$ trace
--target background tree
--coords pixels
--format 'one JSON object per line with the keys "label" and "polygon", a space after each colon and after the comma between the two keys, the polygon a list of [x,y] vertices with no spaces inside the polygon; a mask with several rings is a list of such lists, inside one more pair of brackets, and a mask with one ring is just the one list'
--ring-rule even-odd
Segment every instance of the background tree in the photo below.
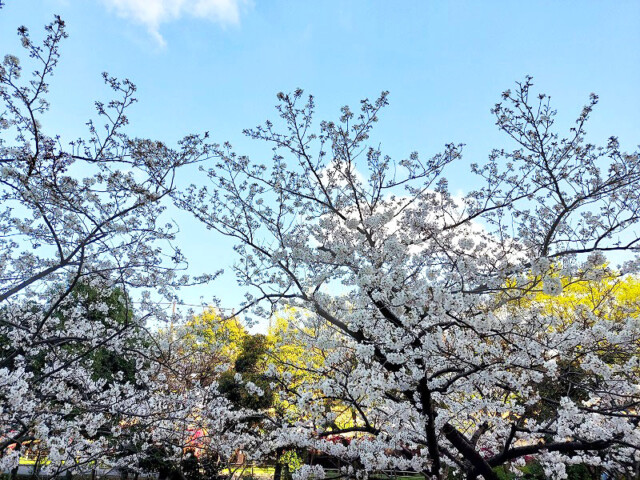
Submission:
{"label": "background tree", "polygon": [[[269,370],[275,389],[274,413],[277,424],[281,426],[290,427],[298,423],[313,420],[305,408],[306,397],[311,394],[325,412],[322,424],[313,426],[316,430],[338,441],[345,441],[339,434],[354,435],[359,429],[354,399],[347,400],[328,395],[320,388],[312,392],[307,389],[307,385],[320,385],[329,378],[335,379],[340,376],[345,381],[355,365],[352,357],[338,366],[333,364],[331,359],[337,357],[340,343],[334,330],[305,311],[293,308],[285,308],[276,312],[272,317],[268,335],[274,347],[269,353]],[[314,450],[296,448],[295,444],[278,443],[276,438],[276,445],[281,445],[276,451],[276,465],[282,463],[291,455],[309,462],[317,461]],[[324,462],[333,467],[339,467],[340,458],[326,458]],[[281,472],[277,466],[273,479],[279,480]],[[288,474],[293,473],[294,469],[290,468]],[[339,432],[334,436],[331,432]]]}
{"label": "background tree", "polygon": [[[184,323],[159,330],[153,337],[159,348],[158,364],[162,365],[157,381],[165,385],[168,394],[178,399],[191,399],[193,403],[190,411],[176,417],[174,422],[166,424],[169,431],[161,446],[155,446],[151,456],[143,461],[144,469],[157,471],[164,477],[186,477],[191,479],[239,475],[248,465],[238,461],[240,455],[253,461],[264,460],[271,451],[265,446],[262,452],[263,435],[270,426],[273,396],[266,370],[266,354],[269,343],[264,335],[250,335],[236,317],[224,318],[213,308],[195,316]],[[180,448],[181,454],[171,456],[169,448]],[[210,410],[212,405],[222,405],[226,411]]]}
{"label": "background tree", "polygon": [[199,315],[194,315],[183,323],[160,329],[155,335],[156,339],[166,345],[163,349],[171,358],[173,363],[180,365],[179,370],[166,371],[168,382],[176,382],[176,388],[181,388],[196,381],[204,386],[208,386],[220,379],[221,374],[231,369],[242,351],[242,345],[248,333],[243,325],[237,317],[225,318],[214,309],[209,309]]}
{"label": "background tree", "polygon": [[[570,279],[561,277],[558,273],[558,279],[562,284],[562,292],[558,295],[550,295],[543,292],[518,300],[515,308],[540,309],[558,319],[555,328],[564,332],[575,327],[576,323],[587,329],[594,328],[604,330],[612,334],[621,330],[621,324],[637,319],[640,314],[640,283],[637,276],[627,275],[621,276],[605,264],[594,268],[589,274],[587,279],[582,279],[576,276]],[[591,398],[600,396],[602,375],[581,367],[585,356],[594,355],[606,364],[613,364],[631,368],[618,374],[632,381],[637,378],[638,370],[629,362],[640,354],[640,343],[631,340],[628,345],[611,344],[608,340],[608,335],[603,335],[591,351],[580,345],[574,356],[567,358],[558,357],[556,363],[558,374],[540,385],[540,401],[531,405],[531,415],[538,415],[538,422],[553,420],[557,412],[558,399],[565,397],[576,403],[591,404]],[[633,469],[633,461],[627,466]]]}
{"label": "background tree", "polygon": [[223,373],[219,381],[219,389],[234,405],[248,409],[258,410],[271,408],[273,404],[273,394],[270,379],[266,371],[266,358],[270,345],[267,337],[261,334],[245,335],[241,344],[241,350],[236,359],[233,368]]}

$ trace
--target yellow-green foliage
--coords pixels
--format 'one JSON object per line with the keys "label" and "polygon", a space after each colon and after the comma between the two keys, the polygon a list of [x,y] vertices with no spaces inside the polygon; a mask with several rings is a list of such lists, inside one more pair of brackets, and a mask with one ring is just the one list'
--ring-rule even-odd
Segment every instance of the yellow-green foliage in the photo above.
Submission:
{"label": "yellow-green foliage", "polygon": [[[285,384],[281,386],[283,390],[276,398],[277,406],[283,413],[288,412],[299,416],[302,412],[297,412],[297,407],[290,400],[294,395],[288,397],[287,393],[301,393],[304,386],[317,384],[324,378],[334,375],[336,366],[331,367],[327,359],[333,352],[333,348],[344,348],[326,341],[334,335],[334,331],[324,322],[312,322],[313,314],[289,306],[273,315],[268,337],[274,347],[271,357],[271,362]],[[321,426],[325,429],[332,430],[356,426],[357,415],[352,405],[340,401],[334,398],[325,398],[324,403],[325,412],[332,412],[327,416],[333,419],[329,424]],[[320,399],[323,395],[322,391],[314,391],[313,396]],[[315,342],[320,338],[324,339],[321,349]],[[350,368],[346,364],[342,368]]]}
{"label": "yellow-green foliage", "polygon": [[294,405],[287,400],[289,393],[301,391],[302,386],[311,384],[323,375],[324,358],[327,352],[313,347],[313,340],[319,333],[317,328],[310,327],[303,322],[303,318],[307,313],[292,307],[288,307],[274,314],[267,336],[273,349],[270,355],[270,363],[277,372],[281,383],[280,392],[276,400],[279,408],[288,411],[295,409]]}
{"label": "yellow-green foliage", "polygon": [[543,307],[544,312],[569,321],[573,321],[582,318],[581,312],[589,312],[599,319],[619,322],[629,317],[637,318],[640,313],[640,278],[631,275],[621,276],[608,270],[604,266],[596,273],[601,273],[596,278],[572,280],[561,278],[563,288],[561,294],[553,296],[540,292],[534,295],[532,300]]}
{"label": "yellow-green foliage", "polygon": [[[563,332],[576,327],[581,331],[592,331],[594,336],[603,331],[617,332],[625,328],[629,321],[637,322],[640,318],[640,277],[628,275],[621,276],[604,265],[592,272],[586,273],[570,278],[555,275],[562,282],[562,291],[556,296],[539,291],[518,301],[517,308],[534,308],[553,319],[548,327],[550,331]],[[622,343],[611,344],[604,335],[600,335],[596,339],[592,338],[589,346],[578,345],[557,357],[558,374],[543,381],[538,388],[542,395],[558,403],[565,395],[577,402],[587,401],[592,391],[597,390],[600,380],[598,374],[583,366],[584,359],[589,355],[595,355],[601,361],[609,365],[623,365],[632,358],[640,354],[640,342],[636,334]],[[538,410],[543,419],[549,418],[555,414],[555,406],[551,403],[540,402]],[[636,378],[640,373],[635,368],[623,369],[623,375]]]}
{"label": "yellow-green foliage", "polygon": [[202,385],[209,385],[218,379],[221,373],[232,368],[241,350],[243,340],[248,334],[237,318],[226,319],[213,309],[209,309],[201,314],[193,317],[186,323],[157,332],[157,335],[165,345],[166,362],[172,363],[174,367],[165,372],[169,384],[175,389],[189,388],[190,382],[197,381]]}
{"label": "yellow-green foliage", "polygon": [[320,375],[324,362],[324,358],[327,352],[313,347],[313,339],[318,335],[318,330],[303,324],[301,317],[307,313],[291,307],[279,311],[273,318],[267,335],[270,342],[274,347],[271,357],[275,366],[279,372],[289,372],[296,378],[292,378],[293,383],[307,379],[316,378]]}
{"label": "yellow-green foliage", "polygon": [[225,319],[214,309],[210,308],[203,313],[192,318],[182,329],[182,340],[183,348],[198,352],[207,353],[215,357],[219,362],[232,364],[236,359],[240,351],[243,339],[248,334],[245,328],[236,317]]}

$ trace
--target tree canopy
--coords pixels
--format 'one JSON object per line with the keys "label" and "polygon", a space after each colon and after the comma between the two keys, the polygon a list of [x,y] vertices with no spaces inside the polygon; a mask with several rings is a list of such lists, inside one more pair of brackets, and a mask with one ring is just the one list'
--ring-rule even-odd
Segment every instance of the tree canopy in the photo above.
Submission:
{"label": "tree canopy", "polygon": [[[103,76],[116,99],[96,103],[99,121],[89,121],[87,137],[65,144],[45,123],[47,85],[59,59],[59,46],[66,36],[64,22],[56,16],[38,45],[23,26],[17,32],[35,71],[25,81],[20,58],[8,54],[0,67],[0,247],[0,470],[15,470],[22,450],[36,446],[46,455],[49,473],[80,471],[97,463],[114,468],[197,474],[196,453],[207,459],[206,471],[234,475],[232,461],[241,451],[249,460],[290,459],[297,479],[324,477],[322,465],[292,461],[297,452],[317,452],[341,461],[340,476],[361,479],[384,470],[411,470],[433,479],[457,477],[495,479],[534,460],[552,478],[566,478],[571,464],[616,476],[637,474],[640,463],[640,312],[638,303],[640,256],[640,155],[623,150],[615,136],[600,146],[587,141],[586,125],[599,99],[593,93],[572,126],[563,133],[548,95],[536,92],[530,76],[504,92],[491,110],[506,146],[492,150],[487,161],[470,165],[479,187],[463,195],[452,195],[446,175],[462,165],[463,145],[449,144],[431,158],[415,153],[396,161],[369,138],[389,96],[361,100],[359,111],[343,106],[338,120],[315,121],[315,99],[299,90],[278,94],[278,120],[244,131],[249,138],[267,143],[270,160],[256,163],[227,143],[213,143],[207,134],[186,136],[174,148],[165,142],[130,137],[124,132],[136,87],[129,81]],[[247,291],[246,302],[228,319],[214,309],[152,332],[146,320],[169,321],[156,298],[175,299],[176,289],[214,276],[192,279],[178,274],[186,268],[184,254],[173,243],[177,226],[160,221],[169,201],[214,231],[234,239],[240,260],[234,267],[239,287]],[[249,312],[276,322],[267,335],[249,334],[237,319]],[[201,182],[182,189],[175,180],[180,169],[202,163]],[[623,260],[615,269],[608,264],[609,253]]]}
{"label": "tree canopy", "polygon": [[[632,471],[637,448],[638,316],[625,314],[623,321],[612,323],[570,321],[535,295],[557,296],[576,281],[592,286],[606,252],[628,253],[617,276],[637,272],[640,161],[637,152],[623,152],[614,136],[602,147],[587,142],[585,127],[598,99],[593,94],[565,136],[555,126],[555,113],[546,94],[535,94],[531,77],[505,91],[493,110],[498,128],[506,134],[512,147],[492,150],[487,163],[471,165],[483,186],[458,199],[449,192],[445,171],[461,161],[462,145],[446,144],[444,151],[426,159],[415,153],[397,162],[367,141],[382,109],[388,104],[386,91],[376,101],[362,100],[359,113],[345,106],[338,121],[314,122],[315,100],[300,90],[278,96],[279,123],[269,121],[244,133],[271,145],[273,154],[269,164],[255,163],[226,144],[216,147],[217,162],[206,173],[211,183],[174,194],[177,204],[213,229],[235,239],[242,259],[235,267],[240,286],[254,289],[244,308],[288,306],[306,312],[312,321],[325,323],[332,333],[311,340],[310,348],[333,350],[324,363],[332,374],[300,386],[297,403],[309,420],[280,432],[293,443],[339,456],[356,470],[413,469],[437,479],[454,469],[469,477],[497,478],[496,467],[514,468],[533,455],[550,474],[562,477],[568,464],[603,465],[610,472]],[[323,407],[327,397],[351,406],[356,415],[351,425],[336,429],[332,410]],[[580,369],[582,398],[558,391],[549,399],[549,385],[576,381],[566,371],[567,364]],[[326,440],[327,435],[360,432],[362,441],[343,445]],[[604,341],[621,361],[599,354]]]}

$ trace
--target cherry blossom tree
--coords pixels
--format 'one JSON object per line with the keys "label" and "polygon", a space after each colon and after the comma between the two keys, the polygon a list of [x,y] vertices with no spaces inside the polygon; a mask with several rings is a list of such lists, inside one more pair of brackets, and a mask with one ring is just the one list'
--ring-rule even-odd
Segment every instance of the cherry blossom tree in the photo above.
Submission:
{"label": "cherry blossom tree", "polygon": [[[46,28],[43,44],[34,41],[24,26],[17,31],[34,73],[23,79],[23,64],[16,55],[6,55],[0,67],[0,205],[0,471],[17,468],[18,457],[28,449],[40,451],[49,470],[80,470],[95,466],[135,466],[149,449],[160,445],[172,455],[181,455],[186,433],[182,426],[206,411],[209,417],[224,424],[226,403],[213,386],[204,387],[194,382],[194,392],[173,391],[161,380],[166,358],[162,345],[154,342],[146,330],[146,319],[162,320],[162,311],[156,308],[148,291],[159,297],[190,281],[178,273],[187,266],[180,250],[171,246],[176,227],[159,223],[164,201],[174,189],[178,169],[207,157],[209,150],[204,136],[187,136],[174,149],[160,142],[129,137],[125,132],[128,121],[125,113],[134,102],[135,85],[104,74],[105,83],[116,95],[112,101],[95,103],[99,120],[88,124],[88,137],[65,144],[59,136],[48,132],[48,83],[58,62],[60,44],[66,37],[64,22],[58,16]],[[131,297],[142,303],[134,309]]]}
{"label": "cherry blossom tree", "polygon": [[[397,162],[367,142],[381,109],[387,105],[386,91],[376,101],[362,100],[359,113],[345,106],[338,121],[314,122],[314,98],[304,98],[302,90],[278,95],[278,124],[270,122],[245,132],[250,138],[267,142],[274,153],[266,164],[256,163],[224,143],[215,149],[219,160],[206,171],[209,182],[173,195],[178,204],[212,229],[236,239],[240,260],[235,269],[239,284],[250,291],[242,311],[253,308],[258,316],[284,305],[296,309],[309,328],[323,321],[329,334],[319,334],[310,347],[331,351],[322,366],[326,373],[300,386],[290,399],[305,413],[293,425],[283,425],[270,438],[274,445],[295,445],[327,452],[350,465],[341,473],[359,478],[383,469],[412,469],[436,479],[457,471],[469,478],[497,479],[496,467],[514,471],[528,459],[536,459],[553,478],[566,478],[566,466],[579,463],[614,474],[633,473],[640,462],[638,316],[632,314],[614,321],[580,308],[571,318],[560,317],[535,300],[536,294],[561,295],[564,282],[593,282],[606,254],[614,251],[624,259],[615,276],[638,272],[640,159],[637,152],[625,153],[614,136],[602,147],[587,142],[585,127],[598,99],[593,94],[566,135],[560,134],[548,96],[534,94],[532,79],[527,78],[492,108],[498,128],[507,135],[507,147],[492,150],[486,163],[471,166],[481,187],[457,199],[449,192],[445,169],[461,165],[462,146],[451,144],[429,159],[415,153]],[[350,406],[356,414],[350,424],[337,425],[334,410],[325,408],[328,398]],[[321,469],[306,465],[296,475],[322,475]],[[329,441],[327,437],[340,434],[355,437],[350,443]]]}

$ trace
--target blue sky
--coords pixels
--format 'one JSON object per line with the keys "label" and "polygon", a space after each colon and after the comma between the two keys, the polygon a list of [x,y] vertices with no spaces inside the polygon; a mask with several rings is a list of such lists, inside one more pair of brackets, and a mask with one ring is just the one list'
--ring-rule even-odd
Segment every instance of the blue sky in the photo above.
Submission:
{"label": "blue sky", "polygon": [[[275,93],[300,87],[315,95],[320,118],[335,118],[339,107],[389,89],[391,104],[382,115],[374,141],[398,159],[417,149],[424,157],[437,153],[446,142],[465,142],[465,161],[447,174],[453,189],[462,192],[475,186],[466,169],[467,163],[484,161],[490,148],[508,145],[497,131],[489,109],[499,98],[499,93],[530,73],[538,89],[550,94],[559,114],[559,124],[568,127],[592,91],[601,97],[588,129],[591,141],[601,143],[615,133],[626,150],[633,150],[640,141],[640,2],[498,1],[334,1],[138,0],[5,0],[6,6],[0,12],[0,54],[21,52],[15,30],[22,23],[30,28],[35,39],[56,12],[67,22],[70,37],[62,47],[62,59],[51,89],[50,133],[60,133],[68,139],[82,135],[85,121],[92,115],[93,101],[108,95],[101,81],[100,72],[129,78],[137,84],[139,102],[130,113],[130,134],[173,142],[188,133],[210,131],[216,141],[230,140],[238,150],[268,161],[269,149],[244,139],[240,131],[274,117]],[[229,266],[230,244],[182,218],[176,218],[182,225],[181,247],[199,269],[213,270]],[[241,296],[230,280],[184,293],[188,302],[216,293],[231,307]]]}

